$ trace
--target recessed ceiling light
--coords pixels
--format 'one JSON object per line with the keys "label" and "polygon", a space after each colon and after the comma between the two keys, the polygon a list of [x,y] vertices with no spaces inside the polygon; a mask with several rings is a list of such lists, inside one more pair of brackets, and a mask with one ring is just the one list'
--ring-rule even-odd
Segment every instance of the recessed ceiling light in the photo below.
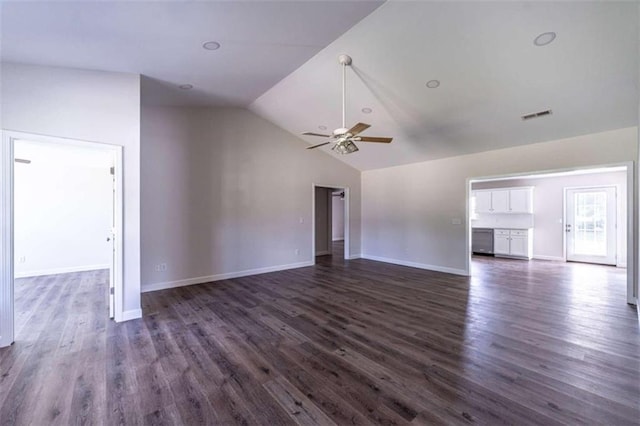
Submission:
{"label": "recessed ceiling light", "polygon": [[549,44],[554,41],[556,37],[556,33],[554,32],[546,32],[537,36],[534,40],[534,44],[537,46],[544,46]]}
{"label": "recessed ceiling light", "polygon": [[323,125],[321,125],[317,127],[321,130],[326,130],[327,128],[327,126]]}
{"label": "recessed ceiling light", "polygon": [[183,84],[179,86],[180,89],[185,90],[189,90],[193,88],[193,85],[189,84]]}
{"label": "recessed ceiling light", "polygon": [[202,47],[207,50],[217,50],[221,47],[220,43],[219,43],[215,41],[207,41],[209,42],[205,42]]}
{"label": "recessed ceiling light", "polygon": [[441,85],[440,84],[439,80],[431,80],[426,83],[426,85],[427,87],[432,89],[437,88]]}
{"label": "recessed ceiling light", "polygon": [[364,109],[363,107],[361,111],[366,114],[368,114],[372,113],[373,110],[371,108],[365,107]]}

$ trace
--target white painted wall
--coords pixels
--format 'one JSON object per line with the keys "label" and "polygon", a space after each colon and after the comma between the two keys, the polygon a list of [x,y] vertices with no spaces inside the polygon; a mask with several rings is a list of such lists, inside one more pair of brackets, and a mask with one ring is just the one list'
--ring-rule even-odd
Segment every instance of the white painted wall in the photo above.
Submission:
{"label": "white painted wall", "polygon": [[16,141],[15,148],[15,157],[30,160],[30,164],[16,163],[14,169],[14,276],[23,277],[107,268],[111,265],[112,245],[106,239],[112,226],[113,192],[112,178],[109,172],[112,161],[110,152],[89,150],[61,145]]}
{"label": "white painted wall", "polygon": [[123,146],[124,168],[124,291],[123,299],[124,319],[140,316],[140,75],[6,63],[2,63],[2,129]]}
{"label": "white painted wall", "polygon": [[[564,259],[564,188],[573,187],[598,186],[610,185],[617,187],[617,243],[618,265],[623,266],[627,264],[627,249],[626,245],[627,229],[627,179],[626,172],[612,172],[529,179],[518,179],[488,182],[477,182],[472,185],[472,189],[487,189],[492,188],[530,186],[534,187],[533,206],[533,220],[534,224],[533,241],[533,257],[541,259],[560,260]],[[485,217],[479,217],[478,225],[492,227],[497,224],[491,224],[491,217],[485,214]]]}
{"label": "white painted wall", "polygon": [[[148,290],[312,263],[312,216],[313,184],[351,187],[350,213],[351,255],[360,254],[360,172],[318,151],[308,151],[301,140],[247,110],[230,108],[142,108],[142,268],[143,290]],[[166,263],[166,271],[157,270],[156,265]]]}
{"label": "white painted wall", "polygon": [[[332,198],[332,241],[340,241],[344,240],[344,207],[345,201],[338,196],[333,195]],[[342,192],[340,189],[338,192]]]}
{"label": "white painted wall", "polygon": [[637,128],[633,127],[542,143],[396,167],[362,172],[362,248],[363,256],[464,274],[467,268],[466,245],[469,230],[466,225],[467,179],[471,178],[484,177],[632,161],[637,158]]}

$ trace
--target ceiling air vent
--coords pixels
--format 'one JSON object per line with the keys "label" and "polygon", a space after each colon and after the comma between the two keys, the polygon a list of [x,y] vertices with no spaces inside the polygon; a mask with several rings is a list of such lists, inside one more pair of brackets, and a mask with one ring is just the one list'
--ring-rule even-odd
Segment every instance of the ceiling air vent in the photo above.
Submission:
{"label": "ceiling air vent", "polygon": [[552,110],[550,109],[538,112],[523,115],[521,118],[526,121],[532,119],[547,116],[552,114]]}

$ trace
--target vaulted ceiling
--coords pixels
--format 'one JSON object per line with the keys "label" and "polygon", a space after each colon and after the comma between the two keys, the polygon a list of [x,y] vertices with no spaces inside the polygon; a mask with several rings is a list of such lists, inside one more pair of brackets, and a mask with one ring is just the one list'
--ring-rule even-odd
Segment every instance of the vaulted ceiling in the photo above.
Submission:
{"label": "vaulted ceiling", "polygon": [[[395,140],[389,145],[361,143],[358,153],[341,156],[332,152],[329,145],[320,149],[356,168],[364,170],[555,139],[638,125],[638,4],[633,2],[422,2],[391,1],[249,2],[100,2],[78,1],[74,2],[3,2],[2,7],[2,61],[17,62],[143,74],[143,102],[156,105],[245,106],[295,135],[305,131],[327,132],[341,125],[341,105],[339,53],[353,56],[353,66],[348,70],[347,125],[362,121],[373,125],[363,135],[392,136]],[[547,46],[535,46],[534,38],[544,32],[556,32],[556,39]],[[554,111],[549,117],[523,121],[521,115],[547,109]],[[205,41],[218,41],[222,47],[212,51],[201,48]],[[439,80],[437,89],[425,86],[429,80]],[[304,137],[307,144],[322,142],[320,138]],[[189,91],[177,88],[185,83],[194,86]]]}
{"label": "vaulted ceiling", "polygon": [[[347,125],[363,122],[373,125],[361,135],[392,136],[395,140],[389,145],[359,143],[360,152],[336,157],[361,170],[384,167],[562,138],[636,125],[638,120],[638,3],[588,2],[391,2],[386,3],[254,102],[251,109],[295,134],[308,130],[322,133],[318,127],[325,126],[330,130],[341,126],[341,76],[337,56],[347,52],[353,59],[352,69],[348,70]],[[556,32],[556,40],[545,46],[534,45],[534,39],[544,32]],[[549,109],[553,112],[547,117],[523,121],[521,115]],[[432,79],[441,82],[438,88],[427,88],[426,83]],[[322,138],[304,137],[309,144],[322,142]],[[364,114],[362,108],[370,108],[373,112]],[[319,149],[329,151],[331,144]]]}
{"label": "vaulted ceiling", "polygon": [[[0,52],[2,61],[143,74],[143,103],[156,105],[227,106],[246,106],[279,81],[297,68],[380,5],[382,1],[308,1],[62,1],[46,1],[2,2],[2,48]],[[202,44],[212,40],[220,44],[219,50],[205,50]],[[192,90],[180,90],[179,85],[192,85]]]}

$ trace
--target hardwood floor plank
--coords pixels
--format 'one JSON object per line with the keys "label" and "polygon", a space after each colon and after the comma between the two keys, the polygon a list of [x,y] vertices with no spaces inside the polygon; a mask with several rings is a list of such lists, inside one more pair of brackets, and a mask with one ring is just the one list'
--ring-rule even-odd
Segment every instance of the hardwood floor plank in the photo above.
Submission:
{"label": "hardwood floor plank", "polygon": [[475,257],[471,278],[358,259],[346,261],[338,255],[318,257],[316,266],[142,294],[143,319],[118,324],[107,319],[108,270],[21,279],[16,287],[17,341],[12,347],[0,349],[0,424],[251,425],[357,425],[580,424],[640,425],[640,335],[637,313],[625,304],[626,273],[617,267]]}

